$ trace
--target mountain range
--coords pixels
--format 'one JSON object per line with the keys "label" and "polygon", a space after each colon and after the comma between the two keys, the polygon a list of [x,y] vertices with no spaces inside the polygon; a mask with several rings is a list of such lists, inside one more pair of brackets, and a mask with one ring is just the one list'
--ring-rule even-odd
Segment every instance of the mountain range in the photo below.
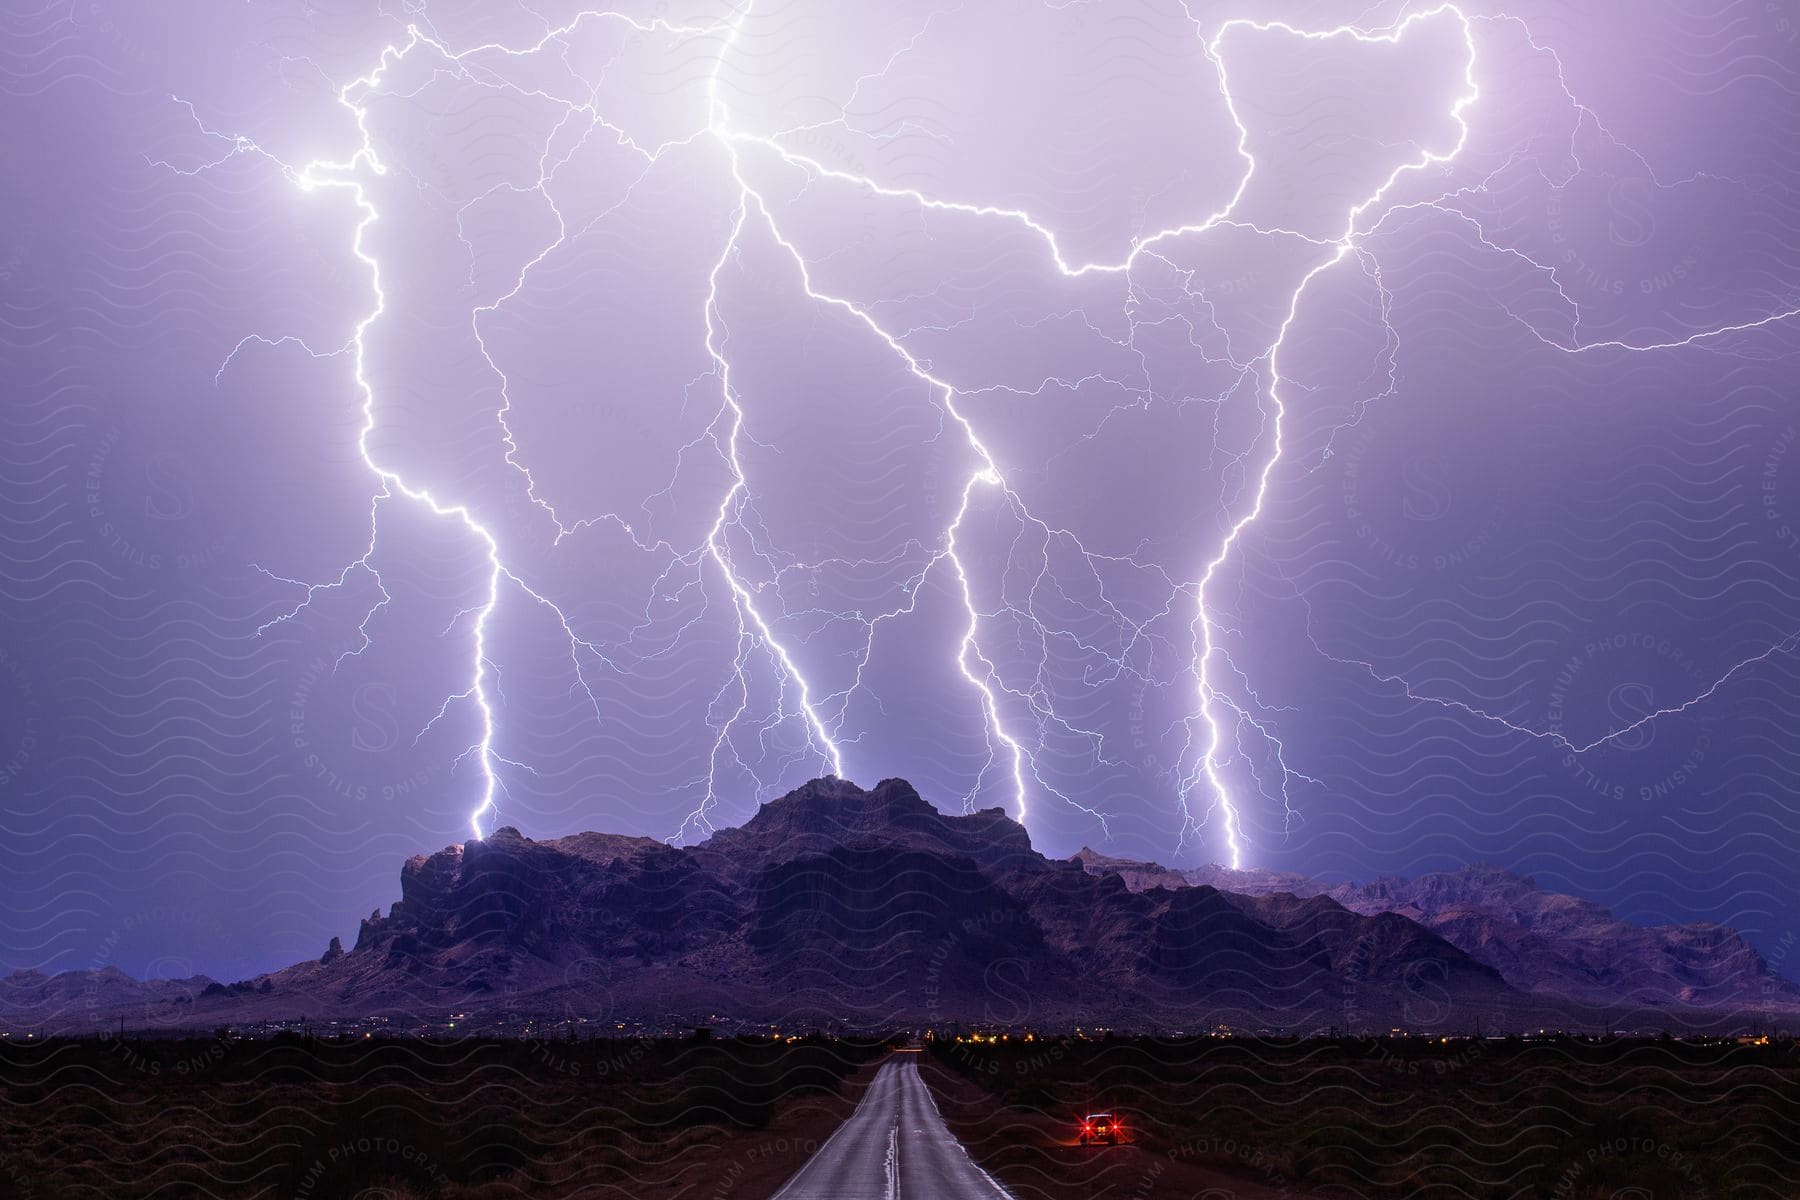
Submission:
{"label": "mountain range", "polygon": [[10,1030],[182,1029],[278,1022],[386,1024],[397,1029],[507,1027],[649,1030],[704,1025],[722,1028],[1073,1027],[1174,1031],[1279,1030],[1290,1032],[1571,1028],[1738,1028],[1800,1014],[1800,988],[1778,977],[1735,932],[1720,926],[1638,926],[1494,868],[1339,886],[1272,872],[1166,868],[1085,851],[1069,859],[1046,859],[1002,809],[949,816],[897,778],[867,789],[826,777],[765,805],[746,823],[691,847],[598,832],[534,842],[509,827],[404,863],[398,902],[364,920],[350,949],[334,938],[320,958],[233,984],[198,978],[142,982],[115,971],[14,974],[0,981],[0,1025]]}
{"label": "mountain range", "polygon": [[1771,971],[1759,954],[1734,930],[1715,923],[1640,925],[1624,921],[1593,901],[1542,890],[1530,879],[1491,865],[1478,865],[1412,878],[1382,877],[1365,884],[1320,882],[1297,874],[1256,869],[1240,870],[1211,865],[1184,870],[1108,857],[1084,848],[1076,857],[1091,873],[1120,876],[1132,890],[1193,886],[1217,887],[1248,912],[1270,916],[1298,899],[1325,898],[1361,915],[1396,914],[1418,923],[1501,974],[1508,984],[1524,992],[1605,1006],[1791,1011],[1800,1009],[1800,988]]}

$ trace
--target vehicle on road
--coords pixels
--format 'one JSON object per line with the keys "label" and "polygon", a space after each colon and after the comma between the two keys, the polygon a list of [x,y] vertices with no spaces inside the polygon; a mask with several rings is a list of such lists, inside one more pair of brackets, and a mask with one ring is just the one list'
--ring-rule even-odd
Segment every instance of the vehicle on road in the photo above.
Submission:
{"label": "vehicle on road", "polygon": [[1091,1113],[1084,1117],[1079,1135],[1079,1143],[1083,1145],[1100,1144],[1117,1145],[1123,1138],[1123,1129],[1113,1113]]}

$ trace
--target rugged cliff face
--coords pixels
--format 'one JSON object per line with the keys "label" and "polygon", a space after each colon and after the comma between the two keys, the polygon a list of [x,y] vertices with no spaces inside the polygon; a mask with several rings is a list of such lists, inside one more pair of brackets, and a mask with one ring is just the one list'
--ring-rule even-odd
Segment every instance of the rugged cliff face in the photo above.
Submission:
{"label": "rugged cliff face", "polygon": [[746,824],[689,849],[592,833],[538,844],[502,828],[486,839],[408,862],[399,903],[364,923],[355,949],[340,962],[303,965],[275,975],[276,988],[306,992],[330,981],[344,1001],[392,1000],[400,977],[413,982],[421,999],[441,1001],[447,988],[461,1009],[502,1002],[578,1010],[591,993],[631,1017],[755,1022],[1132,1024],[1204,1028],[1217,1024],[1327,1028],[1349,1008],[1401,1022],[1425,962],[1443,964],[1433,983],[1472,1004],[1507,995],[1499,976],[1416,925],[1405,938],[1339,906],[1308,921],[1269,920],[1208,887],[1146,892],[1035,853],[1025,830],[996,809],[958,817],[942,814],[899,779],[865,790],[840,780],[818,780],[763,808]]}
{"label": "rugged cliff face", "polygon": [[1722,1009],[1781,1012],[1800,1010],[1800,987],[1773,973],[1749,944],[1732,929],[1712,924],[1644,926],[1623,921],[1593,902],[1540,889],[1532,880],[1488,865],[1406,879],[1385,876],[1366,884],[1329,884],[1286,873],[1206,867],[1177,871],[1154,864],[1110,858],[1085,849],[1076,858],[1092,873],[1117,877],[1134,889],[1216,886],[1228,890],[1246,909],[1272,921],[1295,898],[1326,898],[1360,915],[1395,914],[1432,931],[1479,962],[1496,969],[1512,987],[1533,994],[1630,1009]]}
{"label": "rugged cliff face", "polygon": [[249,981],[128,986],[132,981],[17,976],[0,989],[0,1019],[12,1026],[95,1028],[110,1019],[116,995],[136,1018],[205,1026],[250,1020],[390,1017],[398,1025],[456,1013],[475,1026],[505,1016],[666,1027],[685,1024],[880,1027],[923,1024],[1095,1026],[1201,1031],[1221,1025],[1294,1031],[1534,1027],[1547,1021],[1601,1028],[1612,1018],[1559,1006],[1566,998],[1612,1005],[1729,1003],[1743,994],[1742,980],[1772,978],[1735,935],[1718,929],[1647,930],[1615,921],[1601,909],[1490,871],[1326,890],[1299,878],[1233,871],[1217,878],[1098,857],[1046,860],[1001,810],[946,816],[898,779],[867,789],[823,778],[763,807],[750,821],[691,848],[593,832],[537,843],[510,828],[406,862],[397,903],[363,921],[354,946]]}

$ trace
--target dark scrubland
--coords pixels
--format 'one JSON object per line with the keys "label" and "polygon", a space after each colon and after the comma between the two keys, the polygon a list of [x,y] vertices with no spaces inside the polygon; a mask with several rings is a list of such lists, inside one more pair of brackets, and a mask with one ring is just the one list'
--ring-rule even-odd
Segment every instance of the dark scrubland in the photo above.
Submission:
{"label": "dark scrubland", "polygon": [[[997,1042],[942,1039],[929,1047],[946,1116],[977,1158],[1022,1200],[1069,1196],[1400,1197],[1472,1200],[1786,1200],[1800,1196],[1800,1048],[1791,1039],[1744,1045],[1732,1040],[1618,1039],[1431,1039],[1075,1038],[1026,1041],[1016,1037]],[[1133,1144],[1126,1149],[1070,1147],[1081,1113],[1098,1109],[1123,1114]],[[1174,1183],[1191,1166],[1213,1170],[1235,1182],[1197,1194]],[[1076,1173],[1084,1173],[1085,1192],[1063,1186]]]}
{"label": "dark scrubland", "polygon": [[502,1197],[746,1197],[771,1195],[854,1105],[863,1069],[886,1051],[880,1041],[752,1038],[530,1040],[334,1040],[285,1035],[272,1039],[44,1039],[0,1042],[0,1197],[39,1200],[143,1200],[182,1197],[338,1200],[365,1195],[390,1200],[485,1200]]}

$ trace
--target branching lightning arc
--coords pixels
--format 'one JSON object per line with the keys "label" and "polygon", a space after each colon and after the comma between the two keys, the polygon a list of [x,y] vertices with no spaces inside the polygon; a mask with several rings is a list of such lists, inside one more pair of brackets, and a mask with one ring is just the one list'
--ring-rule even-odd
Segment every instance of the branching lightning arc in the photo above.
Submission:
{"label": "branching lightning arc", "polygon": [[[465,611],[472,639],[465,686],[444,698],[428,727],[460,705],[475,713],[475,736],[460,756],[480,771],[479,798],[467,821],[478,839],[505,789],[503,768],[530,769],[498,752],[489,633],[503,599],[522,598],[554,619],[598,720],[607,714],[585,680],[583,654],[605,661],[606,648],[580,635],[566,612],[510,565],[500,538],[466,505],[410,482],[371,448],[380,398],[365,369],[368,337],[387,309],[382,263],[368,248],[367,233],[380,218],[370,181],[387,173],[370,129],[369,106],[394,68],[414,55],[436,56],[438,69],[491,88],[512,88],[479,63],[536,54],[590,22],[620,22],[641,33],[708,40],[719,45],[707,87],[707,123],[685,139],[641,147],[598,110],[597,102],[527,93],[564,109],[539,156],[537,189],[556,219],[556,236],[523,265],[509,290],[469,313],[474,338],[500,385],[498,424],[506,464],[523,475],[531,500],[554,520],[559,539],[597,522],[615,526],[645,550],[665,551],[683,569],[715,575],[728,590],[738,630],[732,674],[714,700],[704,797],[682,825],[682,832],[710,830],[720,768],[735,755],[731,733],[749,716],[752,660],[760,657],[780,681],[780,703],[756,731],[789,721],[804,729],[804,754],[835,775],[845,775],[844,694],[819,695],[739,565],[749,487],[740,453],[748,414],[733,379],[730,333],[719,306],[719,279],[754,227],[791,259],[810,301],[853,317],[924,386],[967,442],[976,466],[960,487],[961,504],[907,588],[908,600],[887,612],[854,615],[866,634],[855,689],[881,624],[909,612],[926,577],[945,572],[966,618],[954,664],[985,712],[988,767],[1006,773],[1021,820],[1034,792],[1083,811],[1104,827],[1106,816],[1051,783],[1005,714],[1016,705],[1040,723],[1089,741],[1101,759],[1102,736],[1060,717],[1041,692],[1008,683],[982,645],[985,616],[958,540],[975,495],[991,491],[1027,526],[1072,548],[1092,566],[1106,558],[1083,547],[1075,533],[1038,520],[958,402],[964,393],[907,350],[903,333],[885,327],[866,306],[820,287],[811,265],[745,169],[747,155],[769,155],[796,169],[898,203],[1022,229],[1041,241],[1049,264],[1064,277],[1131,272],[1163,246],[1221,229],[1302,238],[1292,230],[1265,230],[1238,219],[1239,206],[1258,167],[1231,85],[1226,43],[1235,34],[1394,43],[1423,21],[1455,22],[1466,55],[1460,88],[1447,107],[1458,134],[1448,149],[1419,151],[1346,212],[1336,238],[1307,238],[1323,255],[1294,288],[1275,339],[1259,357],[1230,366],[1266,388],[1252,489],[1189,578],[1165,578],[1171,605],[1191,601],[1193,702],[1175,791],[1184,840],[1201,830],[1216,809],[1232,867],[1242,866],[1248,840],[1227,774],[1248,737],[1273,765],[1275,793],[1290,816],[1289,787],[1296,780],[1318,782],[1288,765],[1285,747],[1244,672],[1233,662],[1211,600],[1219,577],[1262,512],[1282,453],[1286,400],[1281,358],[1312,282],[1349,260],[1385,289],[1368,240],[1395,214],[1428,206],[1473,226],[1484,248],[1512,256],[1453,203],[1463,189],[1426,200],[1389,201],[1401,178],[1453,165],[1469,140],[1468,110],[1478,102],[1476,23],[1515,18],[1470,16],[1452,2],[1414,12],[1388,27],[1310,29],[1237,17],[1211,29],[1187,10],[1238,136],[1236,190],[1217,212],[1137,238],[1117,261],[1071,261],[1052,230],[1028,212],[924,193],[829,166],[792,148],[790,133],[760,134],[737,127],[719,89],[755,0],[726,20],[689,25],[601,10],[584,11],[527,46],[488,43],[457,51],[433,34],[420,7],[403,40],[383,48],[373,68],[335,91],[358,136],[349,157],[290,165],[248,138],[214,132],[184,103],[202,133],[227,145],[223,155],[181,173],[196,174],[243,154],[263,157],[300,189],[343,191],[357,213],[349,250],[367,271],[374,302],[340,348],[322,352],[291,336],[246,335],[227,354],[219,373],[246,347],[296,344],[315,357],[348,355],[363,405],[359,451],[375,482],[364,550],[334,578],[312,583],[269,574],[301,595],[268,625],[294,618],[320,595],[366,575],[380,596],[359,621],[352,657],[370,645],[371,625],[392,600],[375,561],[384,507],[405,501],[457,525],[477,549],[485,583],[479,602]],[[640,158],[646,174],[671,147],[709,138],[725,153],[735,194],[729,234],[710,274],[703,324],[720,407],[701,437],[727,466],[730,479],[702,544],[683,547],[641,541],[632,521],[612,513],[567,522],[541,494],[508,425],[511,385],[483,337],[483,321],[520,292],[533,269],[574,236],[548,187],[574,148],[553,155],[552,146],[570,123],[586,124],[577,143],[602,130]],[[1800,316],[1797,310],[1652,346],[1538,337],[1566,353],[1663,351]],[[1794,648],[1792,639],[1733,669],[1687,703],[1646,716],[1639,724],[1700,703],[1757,660]],[[1417,693],[1404,680],[1356,663],[1411,697],[1498,721],[1474,707]],[[1131,632],[1137,625],[1116,608],[1107,615]],[[1265,787],[1249,754],[1241,767]],[[1626,732],[1618,730],[1575,752],[1591,749]],[[1581,119],[1598,120],[1569,94]],[[1554,267],[1531,265],[1555,283]],[[985,768],[968,795],[985,786]]]}

